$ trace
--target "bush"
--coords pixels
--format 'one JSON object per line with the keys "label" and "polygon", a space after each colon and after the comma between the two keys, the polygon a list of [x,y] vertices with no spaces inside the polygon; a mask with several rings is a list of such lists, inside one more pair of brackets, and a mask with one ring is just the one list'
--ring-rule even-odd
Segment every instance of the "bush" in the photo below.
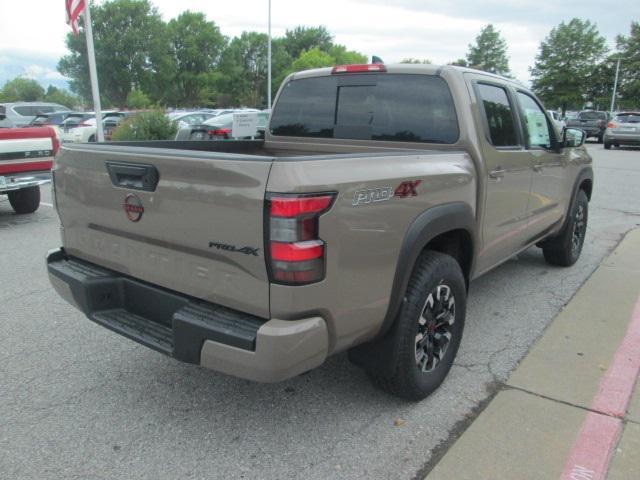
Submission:
{"label": "bush", "polygon": [[123,121],[114,131],[112,137],[112,141],[147,140],[169,140],[175,137],[177,130],[177,125],[166,117],[162,111],[148,111],[138,113]]}

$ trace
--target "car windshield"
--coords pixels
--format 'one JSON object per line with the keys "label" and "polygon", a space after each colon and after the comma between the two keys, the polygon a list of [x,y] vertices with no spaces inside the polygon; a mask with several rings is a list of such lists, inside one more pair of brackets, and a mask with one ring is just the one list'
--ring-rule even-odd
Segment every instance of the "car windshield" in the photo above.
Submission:
{"label": "car windshield", "polygon": [[608,115],[604,112],[587,111],[585,112],[581,112],[579,115],[579,119],[584,120],[606,120],[607,116]]}
{"label": "car windshield", "polygon": [[623,114],[618,114],[615,119],[617,122],[624,123],[640,123],[640,113],[625,113]]}

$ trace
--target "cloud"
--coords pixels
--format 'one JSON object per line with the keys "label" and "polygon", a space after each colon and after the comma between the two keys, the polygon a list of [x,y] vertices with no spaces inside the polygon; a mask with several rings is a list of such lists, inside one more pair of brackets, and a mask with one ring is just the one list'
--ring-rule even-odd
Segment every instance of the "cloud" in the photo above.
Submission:
{"label": "cloud", "polygon": [[19,76],[33,79],[37,81],[45,88],[51,85],[61,88],[68,89],[68,82],[66,78],[56,70],[59,57],[54,54],[45,54],[19,49],[0,49],[0,86],[9,80]]}

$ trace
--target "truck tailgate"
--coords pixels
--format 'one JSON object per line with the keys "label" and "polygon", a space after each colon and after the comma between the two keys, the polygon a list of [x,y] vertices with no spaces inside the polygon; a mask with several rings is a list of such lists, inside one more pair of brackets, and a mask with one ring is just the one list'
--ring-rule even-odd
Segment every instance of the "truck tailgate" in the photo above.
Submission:
{"label": "truck tailgate", "polygon": [[269,318],[269,284],[264,256],[263,215],[265,191],[272,160],[267,157],[251,160],[228,154],[144,148],[133,149],[124,147],[93,145],[63,146],[54,166],[55,196],[62,227],[63,243],[68,254],[131,276],[178,292],[265,318]]}

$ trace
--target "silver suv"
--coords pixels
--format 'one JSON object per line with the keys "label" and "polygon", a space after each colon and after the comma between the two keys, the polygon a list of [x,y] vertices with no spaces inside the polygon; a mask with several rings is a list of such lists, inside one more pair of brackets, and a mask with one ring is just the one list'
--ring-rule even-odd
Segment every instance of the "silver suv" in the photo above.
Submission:
{"label": "silver suv", "polygon": [[14,127],[20,127],[28,125],[38,114],[64,110],[69,112],[69,108],[60,104],[45,102],[17,102],[15,103],[8,103],[0,104],[6,108],[6,117]]}

